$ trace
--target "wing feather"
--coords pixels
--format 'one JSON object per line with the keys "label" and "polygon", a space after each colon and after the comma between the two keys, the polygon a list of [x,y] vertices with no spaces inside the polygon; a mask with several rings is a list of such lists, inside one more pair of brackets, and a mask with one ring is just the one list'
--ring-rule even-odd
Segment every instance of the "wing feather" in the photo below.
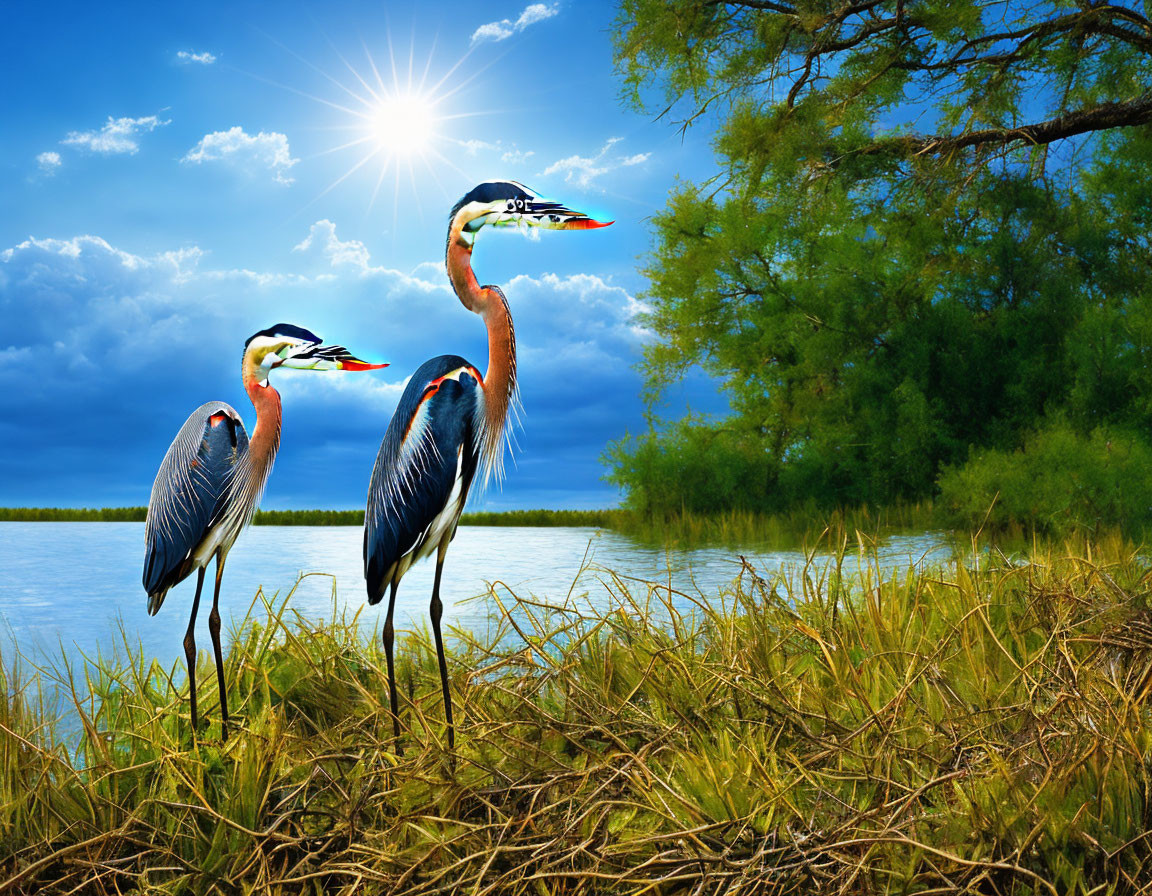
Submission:
{"label": "wing feather", "polygon": [[364,557],[369,603],[377,603],[400,567],[401,558],[422,551],[439,514],[446,509],[458,480],[462,480],[459,504],[462,508],[479,460],[475,411],[480,384],[471,365],[457,356],[441,356],[424,363],[409,382],[384,437],[371,478],[365,522]]}
{"label": "wing feather", "polygon": [[149,613],[156,613],[168,590],[188,575],[194,567],[192,557],[197,547],[212,528],[221,522],[226,512],[230,487],[237,469],[248,451],[248,438],[239,414],[227,403],[214,402],[203,405],[190,415],[167,451],[152,488],[145,529],[146,549],[142,581],[149,598]]}

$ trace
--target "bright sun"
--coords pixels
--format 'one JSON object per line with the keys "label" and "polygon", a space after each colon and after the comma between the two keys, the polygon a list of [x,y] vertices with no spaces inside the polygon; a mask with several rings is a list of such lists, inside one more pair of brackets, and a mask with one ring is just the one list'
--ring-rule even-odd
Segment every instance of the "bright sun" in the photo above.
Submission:
{"label": "bright sun", "polygon": [[[389,37],[387,79],[381,72],[381,68],[366,50],[365,66],[360,70],[341,56],[341,61],[352,77],[348,83],[317,69],[339,92],[340,98],[335,101],[307,94],[302,94],[343,114],[345,123],[332,129],[347,134],[346,140],[320,154],[348,152],[353,155],[346,170],[315,198],[313,202],[362,169],[375,175],[375,183],[369,195],[368,208],[372,208],[385,179],[394,181],[397,196],[402,178],[416,186],[417,169],[429,174],[438,184],[435,167],[449,167],[468,178],[440,149],[446,145],[462,143],[444,132],[452,120],[488,113],[448,113],[451,98],[468,85],[478,73],[462,78],[456,75],[468,56],[460,58],[437,82],[429,78],[432,60],[430,55],[421,68],[410,55],[405,66],[398,68]],[[401,203],[393,201],[393,209],[399,209]]]}
{"label": "bright sun", "polygon": [[413,94],[382,98],[368,117],[367,124],[376,149],[389,155],[406,157],[421,153],[428,148],[435,135],[436,120],[433,105],[427,97]]}

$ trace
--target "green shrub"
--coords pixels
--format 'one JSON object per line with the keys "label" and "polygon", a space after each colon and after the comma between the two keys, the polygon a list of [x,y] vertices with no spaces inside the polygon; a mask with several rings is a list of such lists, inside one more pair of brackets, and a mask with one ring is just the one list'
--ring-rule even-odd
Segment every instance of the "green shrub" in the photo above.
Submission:
{"label": "green shrub", "polygon": [[612,469],[606,480],[626,489],[626,509],[648,516],[666,517],[684,512],[710,514],[735,511],[767,509],[777,471],[764,449],[740,433],[691,419],[679,422],[663,432],[651,431],[635,438],[629,435],[609,445],[604,460]]}
{"label": "green shrub", "polygon": [[1115,525],[1131,533],[1145,529],[1152,523],[1152,446],[1116,428],[1100,427],[1085,437],[1061,420],[1032,433],[1019,451],[976,450],[964,465],[945,469],[939,479],[940,496],[938,504],[944,522],[957,527],[987,526],[995,530],[1020,524],[1051,535]]}

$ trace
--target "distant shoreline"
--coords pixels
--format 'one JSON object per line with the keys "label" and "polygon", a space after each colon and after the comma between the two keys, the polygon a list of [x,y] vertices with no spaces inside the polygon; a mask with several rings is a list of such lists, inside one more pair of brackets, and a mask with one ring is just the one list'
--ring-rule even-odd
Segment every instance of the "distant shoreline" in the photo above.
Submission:
{"label": "distant shoreline", "polygon": [[[497,512],[482,512],[464,513],[460,525],[493,526],[586,526],[608,528],[619,511],[607,510],[546,510],[541,509]],[[0,522],[144,522],[148,508],[141,506],[112,508],[42,508],[30,507],[0,508]],[[253,521],[253,525],[294,526],[363,526],[364,510],[273,510],[258,511]]]}
{"label": "distant shoreline", "polygon": [[[649,544],[687,546],[708,544],[742,548],[751,545],[779,548],[803,547],[823,540],[831,545],[857,541],[858,531],[872,538],[942,528],[932,504],[926,502],[881,508],[860,508],[823,512],[811,506],[780,514],[737,509],[708,514],[685,512],[670,516],[644,514],[624,508],[592,510],[548,510],[544,509],[465,513],[459,522],[465,526],[522,527],[586,527],[606,529]],[[0,507],[0,522],[144,522],[146,507],[94,508],[56,508]],[[258,510],[253,523],[262,526],[363,526],[364,510],[315,510]],[[1027,540],[1028,526],[1002,532],[1018,540]]]}

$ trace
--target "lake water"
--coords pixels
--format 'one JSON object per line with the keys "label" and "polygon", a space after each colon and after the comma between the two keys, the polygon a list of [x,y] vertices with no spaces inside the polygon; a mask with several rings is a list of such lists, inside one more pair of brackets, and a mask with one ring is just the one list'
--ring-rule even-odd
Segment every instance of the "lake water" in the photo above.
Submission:
{"label": "lake water", "polygon": [[[25,656],[58,657],[62,646],[69,654],[108,652],[122,640],[121,626],[131,642],[169,666],[183,655],[182,641],[195,588],[195,574],[171,591],[157,617],[148,617],[141,577],[144,547],[143,523],[0,523],[0,645],[14,638]],[[521,596],[559,605],[571,594],[601,606],[610,600],[607,569],[636,579],[658,581],[690,594],[712,595],[731,585],[742,569],[737,551],[721,548],[666,551],[636,543],[616,533],[588,528],[461,527],[446,560],[441,592],[445,625],[482,631],[489,618],[488,584],[497,581]],[[220,606],[226,629],[244,616],[259,588],[269,597],[290,591],[301,573],[324,573],[304,578],[292,596],[291,608],[309,618],[330,619],[335,608],[355,612],[365,601],[361,555],[362,529],[354,527],[259,527],[244,531],[230,555],[223,580]],[[953,555],[941,532],[886,540],[875,554],[883,570],[948,561]],[[408,571],[398,592],[396,629],[425,627],[435,564],[426,561]],[[802,553],[750,551],[742,551],[764,577],[805,562]],[[201,650],[211,650],[207,624],[214,566],[207,575],[197,625],[197,643]],[[360,622],[370,628],[381,624],[385,605],[365,609]]]}

